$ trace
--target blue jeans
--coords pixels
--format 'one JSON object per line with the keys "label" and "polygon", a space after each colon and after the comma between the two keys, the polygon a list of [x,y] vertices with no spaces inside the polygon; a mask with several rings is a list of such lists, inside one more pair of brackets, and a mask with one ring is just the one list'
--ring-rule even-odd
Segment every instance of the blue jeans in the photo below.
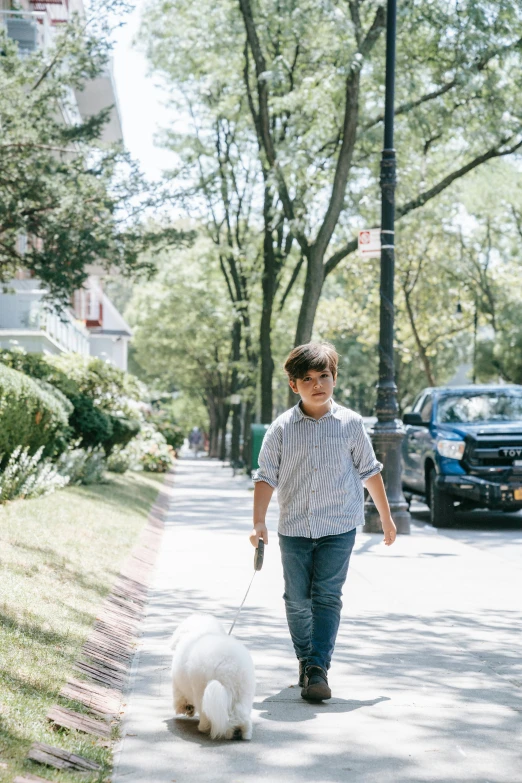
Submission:
{"label": "blue jeans", "polygon": [[328,670],[338,631],[342,604],[341,597],[356,533],[354,529],[346,533],[321,537],[317,539],[279,535],[285,586],[284,596],[288,626],[297,658],[306,660],[308,665],[316,665]]}

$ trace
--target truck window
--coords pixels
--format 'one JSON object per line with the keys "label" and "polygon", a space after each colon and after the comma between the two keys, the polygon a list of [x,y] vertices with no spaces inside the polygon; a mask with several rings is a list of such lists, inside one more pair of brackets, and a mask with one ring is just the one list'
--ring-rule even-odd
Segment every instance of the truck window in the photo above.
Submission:
{"label": "truck window", "polygon": [[426,393],[422,392],[415,399],[411,410],[416,413],[420,411],[424,402],[425,394]]}
{"label": "truck window", "polygon": [[433,399],[432,395],[428,394],[423,401],[420,413],[423,422],[429,423],[431,421],[431,417],[433,405]]}
{"label": "truck window", "polygon": [[437,412],[437,419],[439,423],[479,422],[484,421],[522,421],[522,393],[492,391],[469,395],[450,395],[443,397],[439,400]]}

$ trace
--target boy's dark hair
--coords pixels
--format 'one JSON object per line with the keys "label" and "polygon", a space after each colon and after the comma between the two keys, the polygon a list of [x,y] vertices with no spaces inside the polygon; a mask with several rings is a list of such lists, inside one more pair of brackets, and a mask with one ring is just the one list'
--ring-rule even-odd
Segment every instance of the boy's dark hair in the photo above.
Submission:
{"label": "boy's dark hair", "polygon": [[284,369],[290,380],[303,379],[310,370],[319,371],[329,369],[335,379],[337,375],[338,359],[338,355],[333,345],[326,342],[311,342],[296,347],[291,351],[286,360],[284,365]]}

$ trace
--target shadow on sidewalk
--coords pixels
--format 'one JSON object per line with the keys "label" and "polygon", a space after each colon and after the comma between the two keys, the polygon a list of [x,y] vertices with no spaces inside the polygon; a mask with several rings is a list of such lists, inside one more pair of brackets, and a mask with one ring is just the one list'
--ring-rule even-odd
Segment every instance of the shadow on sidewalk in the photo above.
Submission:
{"label": "shadow on sidewalk", "polygon": [[[439,783],[512,783],[520,779],[519,748],[514,741],[520,724],[522,667],[520,644],[521,612],[517,603],[489,589],[499,573],[472,559],[475,571],[468,572],[465,554],[458,557],[431,528],[426,547],[412,548],[410,571],[404,549],[398,556],[402,575],[398,585],[376,576],[378,567],[392,570],[391,560],[377,561],[378,535],[362,541],[359,571],[362,577],[347,584],[344,610],[330,675],[334,699],[314,705],[302,700],[296,683],[298,666],[290,641],[275,571],[251,593],[233,632],[252,652],[258,681],[252,742],[214,741],[197,730],[198,719],[173,715],[168,640],[175,627],[194,611],[205,611],[221,619],[227,632],[245,591],[234,559],[236,550],[222,547],[219,562],[212,558],[214,540],[222,533],[227,535],[250,525],[251,499],[241,486],[233,484],[228,472],[204,460],[178,465],[182,484],[171,507],[172,539],[181,544],[183,534],[189,542],[164,563],[166,576],[160,589],[152,590],[137,684],[143,717],[134,727],[117,783],[219,783],[255,783],[261,779],[276,783],[416,783],[432,781]],[[416,601],[403,603],[404,590],[415,592]],[[420,600],[435,595],[438,603]],[[354,592],[368,590],[369,599]],[[200,554],[208,548],[207,560]]]}
{"label": "shadow on sidewalk", "polygon": [[[490,510],[478,509],[471,511],[456,512],[455,523],[451,528],[439,528],[437,531],[439,535],[450,535],[454,533],[479,532],[485,535],[491,534],[496,537],[500,533],[507,531],[512,531],[522,537],[522,512],[514,512],[510,513]],[[429,509],[425,506],[420,504],[412,509],[412,522],[419,528],[431,526]]]}
{"label": "shadow on sidewalk", "polygon": [[180,739],[197,744],[202,748],[206,746],[212,747],[227,746],[230,744],[230,740],[212,740],[208,734],[199,732],[198,728],[199,718],[191,718],[183,716],[177,716],[164,721],[166,727],[170,734]]}
{"label": "shadow on sidewalk", "polygon": [[[300,690],[298,686],[291,686],[281,690],[278,694],[268,697],[261,702],[254,702],[254,708],[261,711],[259,717],[263,719],[286,722],[305,721],[315,719],[318,715],[328,713],[348,713],[364,707],[370,707],[385,701],[390,701],[389,697],[379,697],[369,700],[347,700],[334,697],[326,702],[307,702],[300,697]],[[276,714],[269,709],[271,704],[292,704],[301,707],[299,712],[294,709],[289,714],[279,709]]]}
{"label": "shadow on sidewalk", "polygon": [[[512,714],[498,720],[510,732],[522,709],[519,690],[515,685],[522,679],[522,658],[520,648],[521,612],[495,609],[483,610],[479,616],[458,611],[443,611],[424,616],[414,616],[395,612],[371,613],[342,618],[331,673],[334,690],[340,695],[327,703],[312,706],[301,700],[298,688],[287,684],[296,682],[297,666],[284,617],[259,606],[245,606],[233,634],[245,643],[255,658],[258,683],[258,696],[268,694],[254,706],[262,711],[261,719],[288,721],[309,720],[324,712],[349,712],[391,701],[432,704],[447,703],[465,710],[469,705],[506,707]],[[193,611],[207,611],[219,617],[227,630],[237,608],[193,590],[156,593],[149,617],[149,634],[161,643],[162,650],[157,648],[157,665],[168,665],[170,658],[167,642],[174,628]],[[451,723],[455,731],[464,729],[466,720],[456,710]],[[272,715],[271,704],[279,705],[277,718]],[[347,691],[352,694],[363,698],[345,698]]]}

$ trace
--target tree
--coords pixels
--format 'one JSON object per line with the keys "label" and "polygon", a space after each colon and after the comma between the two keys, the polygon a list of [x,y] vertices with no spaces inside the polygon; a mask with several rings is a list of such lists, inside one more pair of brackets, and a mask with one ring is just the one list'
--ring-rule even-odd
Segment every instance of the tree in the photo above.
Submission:
{"label": "tree", "polygon": [[[204,227],[219,251],[221,268],[227,284],[227,289],[237,315],[235,344],[239,346],[244,332],[246,356],[254,369],[259,365],[261,416],[264,421],[271,421],[273,409],[272,379],[274,366],[272,344],[273,314],[277,292],[283,280],[284,267],[292,251],[293,237],[284,218],[276,189],[271,181],[269,169],[259,163],[258,141],[253,133],[243,88],[242,56],[220,63],[220,67],[211,72],[211,65],[197,58],[172,56],[172,35],[186,46],[191,37],[193,8],[185,7],[187,26],[181,31],[165,23],[163,5],[158,5],[147,14],[144,27],[148,55],[156,68],[169,75],[169,98],[177,112],[188,114],[184,130],[170,129],[164,135],[164,143],[179,155],[182,165],[172,175],[178,187],[181,183],[184,204],[189,214]],[[259,282],[262,293],[258,334],[254,335],[252,321],[252,299],[256,299],[255,287]],[[228,33],[219,27],[212,34],[225,46]]]}
{"label": "tree", "polygon": [[[230,395],[243,397],[244,405],[243,438],[248,441],[252,414],[255,402],[255,378],[258,359],[258,352],[252,320],[251,303],[259,251],[257,236],[251,225],[252,206],[256,195],[256,183],[255,158],[248,154],[248,138],[244,134],[244,123],[240,113],[230,110],[225,117],[220,104],[227,101],[227,88],[220,80],[211,94],[184,96],[184,104],[189,107],[193,136],[188,136],[168,131],[168,145],[177,152],[184,164],[179,174],[184,178],[188,177],[190,184],[184,189],[183,200],[189,214],[205,232],[215,246],[226,291],[232,305],[233,316],[231,331],[233,361],[237,364],[245,357],[252,371],[241,379],[235,369],[232,373]],[[235,462],[240,459],[241,409],[236,403],[233,407],[231,458]],[[205,208],[201,214],[201,199]],[[198,112],[194,109],[198,99]]]}
{"label": "tree", "polygon": [[155,386],[171,392],[181,390],[202,401],[207,409],[210,423],[210,455],[225,458],[225,438],[233,376],[237,373],[240,383],[248,372],[248,363],[235,361],[230,325],[234,320],[233,307],[226,294],[216,252],[209,240],[199,239],[193,248],[172,254],[166,250],[157,260],[159,270],[155,279],[136,288],[126,314],[134,329],[134,359],[142,369],[145,381],[153,381]]}
{"label": "tree", "polygon": [[522,323],[520,317],[522,298],[519,281],[521,268],[520,243],[522,236],[522,183],[517,170],[500,161],[484,172],[478,172],[471,180],[462,195],[463,206],[467,214],[472,216],[471,229],[460,232],[457,264],[466,271],[462,287],[465,312],[473,324],[473,348],[472,352],[473,376],[482,381],[499,380],[514,383],[522,383]]}
{"label": "tree", "polygon": [[[478,292],[478,275],[472,259],[464,256],[462,250],[462,224],[466,224],[469,234],[466,241],[475,244],[480,237],[476,217],[465,212],[462,192],[456,204],[447,192],[420,213],[414,213],[403,220],[397,235],[395,369],[400,411],[404,411],[422,387],[444,384],[452,378],[459,364],[469,364],[472,357],[474,305]],[[375,404],[374,382],[377,372],[377,352],[379,300],[378,289],[380,269],[376,259],[356,259],[352,256],[326,280],[316,319],[315,334],[332,340],[340,350],[341,358],[337,396],[344,395],[349,405],[362,413],[369,415]],[[478,187],[472,179],[468,184],[472,192]]]}
{"label": "tree", "polygon": [[[384,15],[382,3],[357,0],[316,4],[310,0],[282,0],[275,4],[260,0],[230,0],[217,4],[158,0],[150,4],[145,25],[150,61],[165,77],[171,91],[195,95],[199,112],[205,96],[213,101],[218,83],[224,86],[226,98],[218,103],[222,118],[249,113],[265,190],[252,205],[257,211],[260,236],[271,237],[277,263],[270,262],[270,242],[265,242],[263,257],[263,338],[273,326],[274,301],[284,276],[290,289],[297,284],[302,296],[294,342],[309,341],[325,280],[356,250],[355,228],[377,223],[379,198],[377,183],[382,134]],[[397,129],[399,160],[398,221],[418,213],[463,177],[489,161],[515,153],[522,146],[522,126],[517,107],[520,67],[519,9],[505,0],[491,6],[483,0],[468,0],[458,8],[441,0],[428,4],[420,0],[409,0],[400,11],[397,73]],[[276,236],[289,240],[290,253],[278,259]],[[271,384],[270,361],[266,361],[261,377]],[[289,275],[285,259],[294,259],[294,269]],[[279,301],[289,301],[286,290]]]}
{"label": "tree", "polygon": [[[307,31],[295,18],[295,4],[278,4],[278,13],[272,16],[267,5],[257,3],[257,16],[250,0],[238,0],[256,73],[247,84],[251,96],[257,95],[257,106],[251,101],[252,116],[263,141],[263,151],[273,170],[288,220],[306,227],[295,233],[307,261],[307,275],[295,342],[309,340],[324,279],[357,246],[354,239],[338,248],[341,215],[345,223],[350,202],[357,207],[361,169],[368,168],[369,154],[377,161],[374,131],[384,117],[374,114],[382,84],[382,49],[377,63],[374,56],[385,22],[382,5],[353,0],[348,3],[349,23],[339,5],[332,4]],[[512,67],[519,59],[520,39],[516,32],[520,12],[503,1],[493,9],[481,1],[465,3],[465,13],[455,15],[453,7],[440,2],[429,5],[412,0],[405,7],[401,18],[398,66],[399,96],[407,94],[409,99],[398,103],[399,135],[408,138],[408,163],[406,181],[415,194],[404,200],[397,209],[399,219],[424,205],[470,171],[488,160],[516,152],[522,145],[522,126],[514,101],[515,84],[505,85],[505,77],[517,79]],[[295,154],[300,150],[318,170],[316,138],[306,131],[308,101],[299,106],[295,93],[311,77],[327,94],[336,110],[329,144],[336,152],[322,168],[329,172],[329,179],[320,178],[319,189],[308,188],[309,195],[303,193],[294,164],[299,155],[288,155],[288,148],[293,141]],[[337,15],[342,37],[349,27],[352,38],[342,51],[342,38],[319,60],[309,38],[321,42],[321,32],[329,24],[328,11]],[[284,137],[273,131],[272,116],[282,102],[281,93],[286,101],[293,96]],[[299,3],[301,14],[309,24],[313,10]],[[460,144],[458,154],[447,155],[458,134]],[[468,133],[473,124],[482,131],[477,138]],[[278,66],[278,62],[294,63],[291,69]],[[361,126],[358,116],[373,116]],[[318,210],[318,194],[327,207]],[[414,157],[425,165],[411,165]],[[339,75],[345,74],[342,93]]]}
{"label": "tree", "polygon": [[[284,209],[308,264],[295,343],[309,340],[325,277],[356,248],[356,239],[343,243],[340,238],[361,211],[361,178],[366,180],[366,192],[375,190],[378,136],[374,133],[384,119],[374,108],[381,104],[383,59],[381,41],[385,20],[382,4],[349,0],[347,10],[343,4],[278,3],[274,14],[272,4],[237,0],[244,22],[246,38],[246,84],[252,115],[265,157],[272,170]],[[470,171],[489,160],[514,153],[522,146],[522,123],[515,105],[521,40],[517,33],[520,11],[507,2],[500,2],[493,7],[480,0],[469,0],[456,15],[452,5],[411,0],[403,8],[399,26],[398,103],[399,170],[405,171],[397,215],[399,219],[422,207]],[[310,176],[303,180],[298,168],[307,162]],[[331,110],[314,123],[320,109],[327,106]],[[276,119],[284,110],[284,133]],[[253,62],[252,72],[247,70],[249,53]]]}
{"label": "tree", "polygon": [[148,247],[180,242],[186,235],[170,227],[151,229],[144,219],[146,210],[158,204],[160,193],[151,191],[134,163],[120,145],[101,146],[99,139],[108,117],[108,110],[81,121],[66,123],[63,118],[64,112],[74,113],[73,90],[82,88],[88,80],[96,78],[107,65],[110,49],[105,13],[122,4],[114,3],[96,10],[98,23],[76,17],[57,31],[51,51],[20,57],[16,44],[2,32],[0,36],[0,234],[0,281],[8,281],[20,266],[30,270],[46,285],[53,302],[66,306],[73,290],[81,287],[87,276],[86,266],[95,263],[130,274],[151,271],[152,266],[144,262],[142,251]]}

